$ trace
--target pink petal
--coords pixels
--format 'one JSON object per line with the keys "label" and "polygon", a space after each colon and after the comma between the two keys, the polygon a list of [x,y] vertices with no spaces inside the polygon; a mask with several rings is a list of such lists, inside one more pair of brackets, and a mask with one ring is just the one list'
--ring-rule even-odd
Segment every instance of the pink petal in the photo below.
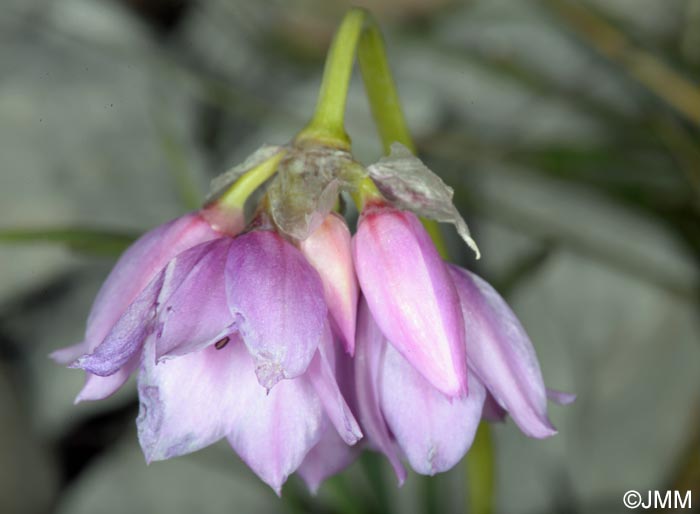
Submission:
{"label": "pink petal", "polygon": [[467,386],[464,326],[459,306],[459,298],[446,267],[421,223],[413,213],[385,208],[370,208],[361,218],[353,243],[356,270],[362,290],[374,318],[389,341],[428,381],[445,394],[452,396],[464,394]]}
{"label": "pink petal", "polygon": [[450,270],[460,296],[465,324],[469,338],[468,360],[470,366],[500,406],[506,410],[524,433],[532,437],[542,438],[554,435],[556,431],[547,417],[546,392],[538,361],[533,346],[519,321],[500,295],[486,282],[474,274],[452,265]]}
{"label": "pink petal", "polygon": [[362,432],[341,391],[335,376],[333,349],[333,338],[330,328],[327,326],[323,341],[311,362],[307,374],[309,380],[319,397],[329,418],[343,441],[349,445],[354,445],[362,436]]}
{"label": "pink petal", "polygon": [[345,221],[333,212],[324,221],[308,238],[300,242],[300,249],[308,261],[316,270],[319,274],[323,285],[324,293],[330,314],[342,337],[347,352],[352,355],[354,351],[358,290],[352,259],[351,235]]}
{"label": "pink petal", "polygon": [[163,285],[165,274],[160,272],[147,286],[127,309],[110,331],[102,343],[96,347],[92,353],[82,356],[69,367],[81,368],[93,374],[103,377],[113,375],[135,355],[140,351],[147,336],[151,334],[155,325],[155,315],[157,299]]}
{"label": "pink petal", "polygon": [[139,365],[140,355],[135,355],[125,363],[120,369],[110,376],[103,377],[90,373],[86,373],[85,383],[82,389],[77,396],[74,403],[77,404],[83,401],[93,401],[105,399],[113,394],[125,384]]}
{"label": "pink petal", "polygon": [[107,376],[116,372],[126,361],[139,352],[147,336],[156,331],[158,340],[157,357],[174,349],[182,353],[201,346],[209,342],[213,343],[231,330],[232,318],[227,308],[222,280],[226,258],[232,239],[220,238],[196,246],[185,251],[173,258],[139,295],[113,327],[100,345],[91,353],[80,358],[74,365],[101,376]]}
{"label": "pink petal", "polygon": [[155,363],[155,346],[152,340],[145,347],[143,364],[139,377],[140,412],[137,421],[139,440],[148,462],[162,460],[192,452],[212,444],[226,436],[233,428],[241,416],[245,396],[250,394],[246,389],[262,389],[252,377],[252,363],[243,344],[232,336],[232,341],[218,351],[213,345],[197,352]]}
{"label": "pink petal", "polygon": [[190,213],[173,220],[146,233],[124,252],[99,291],[88,318],[86,336],[89,351],[95,350],[129,306],[157,273],[177,254],[196,245],[220,236],[196,213]]}
{"label": "pink petal", "polygon": [[419,473],[429,475],[449,470],[460,461],[472,444],[481,417],[485,394],[484,387],[473,375],[469,375],[469,395],[457,398],[449,398],[435,388],[420,374],[391,345],[387,345],[379,382],[382,412],[393,435],[414,470]]}
{"label": "pink petal", "polygon": [[329,427],[324,433],[320,441],[311,449],[298,469],[299,473],[306,483],[312,494],[316,494],[322,482],[346,468],[355,460],[359,453],[358,447],[349,447],[340,437],[337,432]]}
{"label": "pink petal", "polygon": [[236,238],[231,248],[226,268],[225,279],[228,304],[232,314],[236,319],[236,325],[256,364],[256,373],[261,384],[269,390],[281,379],[297,377],[304,373],[315,353],[322,336],[327,316],[327,309],[323,296],[323,288],[318,274],[307,262],[299,250],[272,231],[254,231]]}
{"label": "pink petal", "polygon": [[[160,327],[156,349],[156,357],[184,355],[220,341],[232,331],[233,318],[228,308],[223,277],[228,255],[233,239],[227,237],[215,240],[190,250],[186,253],[197,252],[196,261],[188,262],[182,273],[172,273],[182,277],[169,298],[162,298],[158,310],[158,320]],[[182,261],[182,254],[176,260]]]}
{"label": "pink petal", "polygon": [[301,465],[309,450],[319,442],[324,431],[333,430],[326,423],[322,403],[305,377],[281,381],[268,393],[256,381],[252,359],[248,358],[249,363],[242,373],[239,369],[239,380],[245,380],[245,386],[240,388],[241,412],[228,435],[228,440],[238,454],[258,476],[279,494],[287,477]]}
{"label": "pink petal", "polygon": [[[133,244],[123,253],[98,293],[88,317],[86,335],[81,355],[94,351],[103,341],[131,304],[168,261],[178,253],[201,242],[215,238],[220,236],[196,213],[190,213],[162,225],[146,233]],[[102,399],[113,393],[126,382],[134,367],[124,364],[125,368],[109,377],[100,377],[87,373],[85,385],[75,402],[90,399]],[[59,350],[52,355],[53,359],[65,362],[71,350]],[[73,361],[80,356],[75,353]]]}
{"label": "pink petal", "polygon": [[406,480],[406,471],[401,463],[380,408],[379,383],[383,356],[387,346],[384,337],[379,328],[372,318],[365,301],[361,298],[358,313],[357,342],[355,360],[355,378],[359,419],[366,438],[370,445],[384,454],[388,459],[394,470],[400,486]]}
{"label": "pink petal", "polygon": [[244,345],[232,335],[231,341],[221,349],[211,346],[199,351],[170,359],[156,364],[153,345],[149,342],[146,347],[144,363],[139,379],[141,410],[137,422],[140,443],[148,461],[167,459],[203,448],[226,436],[239,455],[261,478],[278,492],[289,474],[295,471],[311,448],[318,442],[325,427],[321,402],[304,377],[279,383],[268,395],[256,379],[254,364]]}
{"label": "pink petal", "polygon": [[82,342],[54,351],[48,356],[58,364],[67,365],[73,362],[88,351],[87,343]]}
{"label": "pink petal", "polygon": [[576,400],[577,396],[576,394],[564,392],[547,388],[546,390],[547,398],[555,403],[563,406],[571,404]]}

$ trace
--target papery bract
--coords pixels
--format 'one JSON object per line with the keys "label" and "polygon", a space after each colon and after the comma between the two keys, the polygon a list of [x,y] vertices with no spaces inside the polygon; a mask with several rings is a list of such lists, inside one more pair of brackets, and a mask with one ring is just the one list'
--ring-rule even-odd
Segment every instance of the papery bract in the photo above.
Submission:
{"label": "papery bract", "polygon": [[466,223],[452,202],[454,191],[448,186],[406,147],[395,141],[391,146],[391,153],[367,168],[369,175],[387,200],[393,205],[401,209],[408,210],[419,216],[436,221],[452,223],[460,236],[474,252],[477,259],[481,257],[477,244],[473,239]]}

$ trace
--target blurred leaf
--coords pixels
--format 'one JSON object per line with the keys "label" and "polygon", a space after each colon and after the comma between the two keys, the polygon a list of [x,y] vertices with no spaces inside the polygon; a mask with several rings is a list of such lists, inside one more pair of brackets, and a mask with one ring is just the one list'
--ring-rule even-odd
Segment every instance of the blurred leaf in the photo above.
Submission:
{"label": "blurred leaf", "polygon": [[71,249],[83,253],[101,255],[118,255],[126,249],[137,238],[139,234],[113,231],[102,229],[74,228],[67,227],[65,228],[43,228],[21,229],[0,229],[0,243],[10,244],[33,243],[52,243],[65,245]]}
{"label": "blurred leaf", "polygon": [[680,460],[680,465],[672,484],[669,489],[682,491],[693,490],[693,497],[697,498],[700,494],[700,411],[696,408],[694,420],[695,430],[695,435],[684,450],[679,456]]}
{"label": "blurred leaf", "polygon": [[330,478],[326,481],[325,486],[330,492],[332,500],[332,504],[336,511],[342,514],[366,514],[373,511],[370,504],[368,506],[367,498],[357,494],[357,491],[346,478],[345,473],[341,473]]}
{"label": "blurred leaf", "polygon": [[555,244],[551,241],[545,239],[541,245],[529,253],[518,259],[507,269],[506,269],[496,281],[491,281],[494,286],[503,296],[507,296],[510,291],[515,288],[525,279],[537,272],[546,263],[548,259],[555,251]]}
{"label": "blurred leaf", "polygon": [[379,507],[378,512],[390,514],[393,510],[389,497],[387,480],[382,468],[384,464],[383,460],[383,456],[378,453],[366,451],[362,454],[359,461],[370,482],[373,487],[373,491],[376,500]]}
{"label": "blurred leaf", "polygon": [[579,3],[574,3],[567,0],[545,0],[545,4],[551,7],[584,40],[606,58],[619,65],[631,76],[687,119],[700,126],[700,88],[681,74],[665,64],[660,58],[632,44],[624,33],[592,10]]}

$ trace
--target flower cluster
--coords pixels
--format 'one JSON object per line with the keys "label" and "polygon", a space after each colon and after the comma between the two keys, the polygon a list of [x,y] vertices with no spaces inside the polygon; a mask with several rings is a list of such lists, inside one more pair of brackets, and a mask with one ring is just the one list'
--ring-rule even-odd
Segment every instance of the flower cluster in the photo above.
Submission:
{"label": "flower cluster", "polygon": [[[215,181],[213,193],[203,210],[182,216],[145,234],[123,254],[98,294],[90,313],[84,342],[52,354],[57,361],[86,371],[86,382],[76,401],[105,399],[137,372],[140,412],[137,421],[139,440],[148,462],[184,455],[225,438],[242,459],[278,493],[288,476],[297,470],[312,489],[354,460],[358,441],[387,455],[401,482],[405,475],[402,458],[417,472],[431,475],[452,468],[468,450],[481,418],[498,419],[508,413],[527,436],[542,438],[556,433],[547,416],[547,394],[534,350],[520,323],[497,292],[481,278],[442,259],[418,216],[453,223],[470,246],[476,250],[466,225],[452,205],[452,191],[405,148],[395,145],[390,156],[365,169],[346,152],[318,145],[296,145],[263,148],[240,166]],[[354,195],[361,210],[354,236],[339,211],[338,197],[345,192]],[[276,173],[265,187],[250,186],[258,176]],[[559,402],[571,399],[559,393]]]}

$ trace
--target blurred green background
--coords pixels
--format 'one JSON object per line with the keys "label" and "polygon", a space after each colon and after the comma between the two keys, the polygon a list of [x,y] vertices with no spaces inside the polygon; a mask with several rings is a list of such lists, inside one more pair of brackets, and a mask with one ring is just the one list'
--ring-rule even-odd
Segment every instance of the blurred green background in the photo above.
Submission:
{"label": "blurred green background", "polygon": [[[574,406],[550,408],[560,435],[545,441],[528,440],[511,422],[493,427],[496,461],[496,512],[506,514],[567,513],[625,513],[621,495],[628,490],[693,490],[695,513],[700,507],[700,298],[698,294],[700,235],[700,0],[366,0],[384,27],[390,60],[421,157],[456,190],[457,202],[483,251],[478,263],[448,229],[454,259],[484,275],[508,298],[534,341],[548,386],[579,394]],[[81,340],[88,309],[102,280],[130,238],[199,204],[210,178],[237,163],[263,143],[286,143],[303,125],[312,112],[327,44],[348,3],[341,0],[0,0],[0,459],[0,513],[235,513],[334,512],[465,513],[468,478],[464,464],[429,481],[412,473],[403,489],[396,490],[388,466],[379,465],[388,486],[384,501],[364,471],[375,463],[371,455],[309,497],[298,478],[291,478],[281,502],[222,444],[190,456],[146,466],[135,436],[136,399],[133,384],[106,402],[72,406],[83,375],[48,361],[48,352]],[[356,155],[369,164],[381,153],[359,78],[349,98],[348,127]]]}

